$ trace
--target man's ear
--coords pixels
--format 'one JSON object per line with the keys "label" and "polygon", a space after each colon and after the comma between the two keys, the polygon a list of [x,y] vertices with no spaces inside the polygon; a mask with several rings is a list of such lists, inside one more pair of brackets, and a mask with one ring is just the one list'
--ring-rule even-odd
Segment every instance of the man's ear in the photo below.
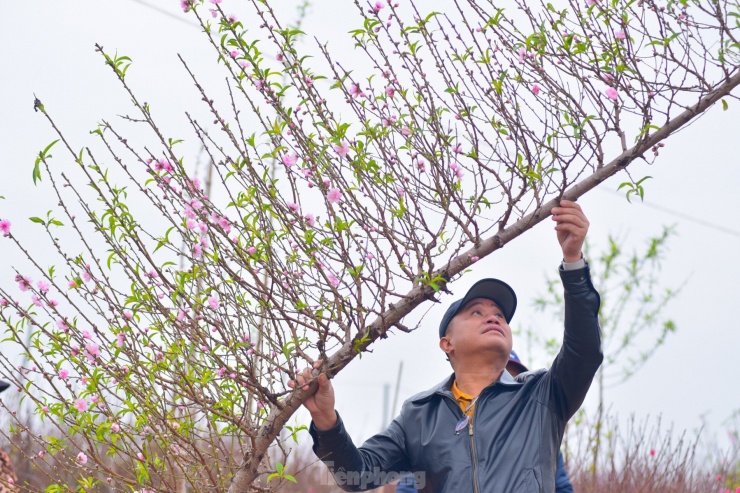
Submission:
{"label": "man's ear", "polygon": [[448,358],[454,351],[454,348],[450,340],[447,336],[440,338],[439,345],[440,349],[447,354]]}

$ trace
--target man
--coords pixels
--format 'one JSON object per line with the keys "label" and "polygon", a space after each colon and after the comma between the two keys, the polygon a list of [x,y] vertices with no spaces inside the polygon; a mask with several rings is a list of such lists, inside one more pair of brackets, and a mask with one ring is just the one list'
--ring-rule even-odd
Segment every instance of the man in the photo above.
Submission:
{"label": "man", "polygon": [[[581,251],[589,224],[579,205],[564,200],[551,211],[563,256],[560,273],[565,293],[565,330],[562,347],[550,369],[524,373],[515,378],[506,370],[513,343],[509,324],[516,309],[516,296],[510,285],[495,279],[485,279],[476,283],[463,298],[449,307],[439,326],[440,347],[446,354],[454,370],[454,374],[437,386],[406,401],[399,415],[385,431],[369,439],[359,448],[354,446],[334,406],[333,388],[325,374],[318,375],[318,390],[304,402],[312,417],[310,433],[314,441],[314,451],[330,468],[339,486],[348,491],[362,491],[399,479],[399,474],[413,470],[419,491],[459,493],[554,492],[558,450],[567,421],[581,405],[597,369],[603,359],[598,321],[599,297],[590,280],[589,270]],[[305,385],[312,375],[308,370],[297,376],[298,385]]]}

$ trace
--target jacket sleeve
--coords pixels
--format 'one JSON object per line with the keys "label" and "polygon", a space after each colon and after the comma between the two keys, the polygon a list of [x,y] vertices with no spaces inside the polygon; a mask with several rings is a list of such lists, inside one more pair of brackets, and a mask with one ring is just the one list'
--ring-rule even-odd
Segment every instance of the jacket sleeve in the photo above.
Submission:
{"label": "jacket sleeve", "polygon": [[600,305],[600,298],[591,281],[589,268],[587,264],[583,269],[563,271],[561,267],[560,274],[564,289],[564,327],[563,344],[551,367],[551,401],[559,415],[566,421],[576,412],[583,402],[595,374],[603,359],[598,313]]}
{"label": "jacket sleeve", "polygon": [[399,473],[410,470],[405,449],[405,437],[400,416],[393,421],[386,430],[370,438],[359,449],[354,445],[344,426],[341,417],[337,414],[337,423],[333,428],[323,431],[317,430],[312,422],[309,430],[314,442],[313,451],[328,467],[339,487],[346,491],[362,491],[376,488],[382,485],[399,479]]}

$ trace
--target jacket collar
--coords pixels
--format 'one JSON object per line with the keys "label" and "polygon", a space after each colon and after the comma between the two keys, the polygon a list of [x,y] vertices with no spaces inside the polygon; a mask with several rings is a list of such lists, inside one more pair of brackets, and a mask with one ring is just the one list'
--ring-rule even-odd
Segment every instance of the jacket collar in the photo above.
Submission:
{"label": "jacket collar", "polygon": [[[411,397],[410,401],[415,403],[423,401],[436,394],[437,395],[453,397],[451,390],[452,385],[455,379],[455,375],[453,372],[451,375],[435,386],[425,391],[419,393]],[[521,378],[527,374],[524,373],[515,378],[505,369],[504,370],[498,379],[486,388],[499,384],[512,387],[521,386],[525,383],[525,378]]]}

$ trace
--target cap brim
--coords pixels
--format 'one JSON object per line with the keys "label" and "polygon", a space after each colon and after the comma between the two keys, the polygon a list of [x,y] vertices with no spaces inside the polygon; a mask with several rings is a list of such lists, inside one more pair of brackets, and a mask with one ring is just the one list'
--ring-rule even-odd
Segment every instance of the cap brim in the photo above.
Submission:
{"label": "cap brim", "polygon": [[0,392],[1,392],[9,388],[10,386],[11,385],[7,382],[0,380]]}
{"label": "cap brim", "polygon": [[507,366],[512,365],[516,367],[520,370],[520,373],[523,373],[529,371],[523,364],[512,360],[507,361]]}

